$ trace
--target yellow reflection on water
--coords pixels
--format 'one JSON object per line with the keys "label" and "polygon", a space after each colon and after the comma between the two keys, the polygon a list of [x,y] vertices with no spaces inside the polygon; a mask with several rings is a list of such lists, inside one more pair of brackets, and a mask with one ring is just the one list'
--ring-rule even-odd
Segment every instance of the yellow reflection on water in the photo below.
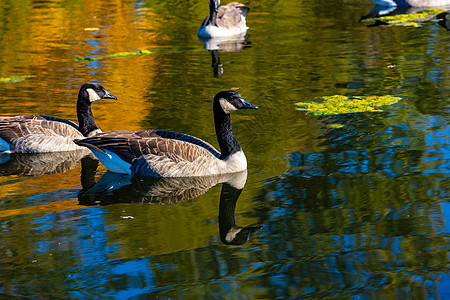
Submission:
{"label": "yellow reflection on water", "polygon": [[8,88],[17,88],[17,86],[2,85],[6,90],[0,104],[0,115],[40,114],[55,115],[76,121],[76,111],[75,106],[78,90],[82,84],[93,80],[101,83],[112,93],[120,99],[116,102],[96,103],[92,108],[98,124],[103,130],[122,129],[143,130],[142,121],[152,104],[145,100],[153,81],[153,70],[157,60],[156,54],[139,57],[107,58],[93,62],[73,61],[76,56],[96,56],[143,49],[152,50],[158,41],[165,39],[164,35],[151,33],[157,19],[150,8],[137,8],[132,5],[123,5],[122,1],[84,1],[80,3],[67,2],[63,3],[46,2],[30,5],[28,1],[19,0],[12,3],[0,4],[0,11],[8,11],[2,33],[5,39],[0,40],[0,55],[6,59],[0,63],[0,76],[5,77],[24,75],[35,75],[20,84],[33,86],[34,91],[15,89],[8,92]]}

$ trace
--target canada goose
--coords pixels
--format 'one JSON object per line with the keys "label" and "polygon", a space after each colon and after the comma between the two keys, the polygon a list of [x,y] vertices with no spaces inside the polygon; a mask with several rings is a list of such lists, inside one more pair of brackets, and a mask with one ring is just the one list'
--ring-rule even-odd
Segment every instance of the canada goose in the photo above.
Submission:
{"label": "canada goose", "polygon": [[235,91],[222,91],[215,96],[213,104],[214,119],[217,138],[221,151],[220,153],[210,144],[192,136],[173,132],[157,130],[136,132],[132,131],[115,131],[100,133],[92,137],[74,141],[78,145],[90,148],[98,159],[111,171],[117,173],[129,174],[133,176],[160,177],[182,177],[216,175],[244,171],[247,167],[246,158],[232,131],[230,120],[230,113],[239,109],[258,109],[258,107],[246,101]]}
{"label": "canada goose", "polygon": [[27,115],[11,117],[0,117],[0,151],[7,151],[11,153],[38,153],[51,152],[70,151],[80,149],[72,140],[92,136],[102,131],[96,125],[91,109],[91,104],[96,101],[103,99],[117,99],[114,95],[110,94],[103,86],[97,83],[86,83],[80,88],[77,103],[77,115],[80,126],[68,120],[54,117],[35,115]]}
{"label": "canada goose", "polygon": [[233,2],[219,7],[220,0],[209,0],[210,14],[205,18],[198,31],[197,34],[200,38],[204,38],[223,37],[245,34],[248,28],[246,24],[246,17],[250,9],[243,4],[237,2]]}
{"label": "canada goose", "polygon": [[400,6],[421,7],[431,7],[446,6],[450,5],[450,0],[373,0],[373,1],[376,5],[392,7]]}

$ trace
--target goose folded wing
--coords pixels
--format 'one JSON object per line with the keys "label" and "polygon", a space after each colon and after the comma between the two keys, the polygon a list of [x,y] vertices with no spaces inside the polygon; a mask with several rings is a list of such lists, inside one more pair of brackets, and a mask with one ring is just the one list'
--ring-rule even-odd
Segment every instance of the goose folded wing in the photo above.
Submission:
{"label": "goose folded wing", "polygon": [[[137,158],[141,156],[150,154],[166,158],[175,163],[183,161],[188,162],[192,162],[201,157],[219,158],[220,154],[214,147],[207,143],[191,136],[168,132],[154,131],[150,133],[146,131],[145,135],[149,134],[149,137],[142,137],[138,139],[130,139],[128,142],[129,151],[133,152],[134,156]],[[167,135],[171,135],[173,137],[167,137]],[[116,152],[119,156],[121,155]]]}
{"label": "goose folded wing", "polygon": [[113,152],[126,162],[130,163],[135,159],[147,155],[155,155],[167,158],[174,162],[185,161],[193,161],[200,156],[220,157],[220,153],[211,145],[194,137],[167,131],[161,131],[155,130],[153,131],[142,131],[138,132],[128,131],[116,131],[100,133],[93,137],[75,141],[78,145],[87,147],[106,154],[105,150]]}
{"label": "goose folded wing", "polygon": [[235,26],[241,21],[241,15],[240,10],[234,9],[222,9],[224,10],[219,9],[217,24],[220,27],[229,28]]}
{"label": "goose folded wing", "polygon": [[81,138],[83,137],[79,131],[69,123],[75,124],[67,120],[67,122],[61,122],[56,120],[47,120],[45,117],[37,115],[23,115],[25,116],[7,117],[0,118],[0,135],[5,141],[10,142],[13,140],[32,135],[53,136],[62,136],[76,138]]}

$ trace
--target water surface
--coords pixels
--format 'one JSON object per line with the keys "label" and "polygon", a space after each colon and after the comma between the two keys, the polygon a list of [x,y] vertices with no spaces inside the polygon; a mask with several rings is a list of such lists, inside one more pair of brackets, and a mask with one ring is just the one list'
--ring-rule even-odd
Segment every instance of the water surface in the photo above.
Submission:
{"label": "water surface", "polygon": [[[234,132],[246,154],[249,165],[244,190],[220,182],[193,184],[199,188],[174,194],[173,183],[141,182],[106,172],[104,167],[89,159],[76,158],[57,167],[26,169],[23,158],[13,157],[0,168],[0,293],[4,296],[29,297],[33,299],[64,298],[76,299],[229,298],[245,299],[308,298],[449,298],[450,282],[448,257],[450,232],[449,179],[449,32],[433,20],[418,27],[372,27],[358,21],[374,7],[369,0],[331,1],[250,1],[249,28],[245,43],[235,51],[210,52],[196,36],[197,28],[208,12],[207,2],[179,1],[8,1],[0,3],[0,77],[32,75],[19,83],[0,83],[0,115],[45,114],[76,120],[75,101],[81,84],[91,81],[99,82],[120,100],[102,101],[92,106],[97,123],[104,131],[116,129],[165,129],[194,135],[216,145],[212,114],[212,100],[217,91],[234,89],[261,109],[234,113],[232,120]],[[295,110],[295,103],[335,94],[350,95],[394,95],[403,99],[380,113],[357,113],[325,118],[310,116]],[[239,227],[255,229],[237,245],[229,245],[223,234],[233,223]],[[151,55],[101,59],[89,62],[73,60],[78,56],[93,57],[142,49],[153,51]],[[329,129],[327,124],[342,123],[343,128]],[[221,75],[215,71],[220,59]]]}

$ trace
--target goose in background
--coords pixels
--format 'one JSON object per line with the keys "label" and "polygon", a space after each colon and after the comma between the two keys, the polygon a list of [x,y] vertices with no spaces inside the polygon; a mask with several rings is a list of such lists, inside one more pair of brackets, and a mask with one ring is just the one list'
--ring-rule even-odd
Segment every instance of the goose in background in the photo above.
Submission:
{"label": "goose in background", "polygon": [[71,121],[61,118],[38,115],[27,115],[11,117],[0,117],[0,151],[7,151],[11,153],[39,153],[69,151],[82,149],[76,145],[72,140],[95,135],[101,131],[96,124],[91,109],[91,104],[102,99],[112,99],[116,100],[117,98],[106,90],[101,84],[95,83],[86,83],[80,88],[77,103],[77,114],[79,125]]}
{"label": "goose in background", "polygon": [[450,0],[373,0],[373,2],[377,5],[381,6],[394,7],[400,6],[413,7],[431,7],[450,6]]}
{"label": "goose in background", "polygon": [[109,171],[143,177],[180,177],[203,176],[232,173],[246,170],[247,166],[246,158],[232,131],[230,119],[230,113],[240,109],[258,109],[258,107],[246,101],[235,91],[221,91],[214,97],[213,108],[215,128],[218,142],[221,152],[217,151],[212,145],[198,138],[184,134],[161,130],[127,131],[115,131],[100,133],[92,137],[74,141],[78,145],[90,148],[98,159]]}
{"label": "goose in background", "polygon": [[243,4],[237,2],[233,2],[219,7],[220,0],[209,0],[210,14],[206,17],[198,30],[197,35],[201,38],[228,37],[236,35],[245,34],[248,28],[246,24],[246,17],[250,9]]}

